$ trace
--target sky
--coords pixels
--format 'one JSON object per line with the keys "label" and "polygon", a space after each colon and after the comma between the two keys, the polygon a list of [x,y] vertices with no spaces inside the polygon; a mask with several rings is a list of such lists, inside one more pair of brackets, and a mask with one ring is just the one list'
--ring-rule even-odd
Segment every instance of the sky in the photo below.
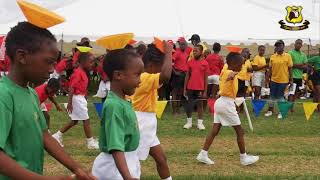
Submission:
{"label": "sky", "polygon": [[[311,39],[315,43],[319,43],[320,35],[320,0],[301,0],[299,1],[287,0],[198,0],[194,1],[188,0],[77,0],[30,0],[51,9],[66,18],[66,22],[49,29],[59,37],[63,33],[66,40],[77,40],[81,36],[88,36],[94,39],[106,35],[127,32],[133,32],[138,40],[151,41],[153,36],[157,36],[164,39],[167,38],[175,39],[181,36],[188,38],[194,33],[200,34],[201,38],[211,42],[218,40],[222,40],[230,42],[251,41],[257,42],[278,39],[294,39],[298,38],[307,39]],[[308,29],[301,31],[287,31],[279,28],[278,21],[284,19],[286,15],[285,6],[300,5],[303,7],[302,13],[304,18],[311,22]],[[0,15],[0,34],[4,34],[8,32],[10,28],[15,25],[17,21],[21,21],[25,19],[17,7],[15,1],[11,0],[0,0],[0,12],[7,13]],[[6,11],[1,10],[6,7]]]}

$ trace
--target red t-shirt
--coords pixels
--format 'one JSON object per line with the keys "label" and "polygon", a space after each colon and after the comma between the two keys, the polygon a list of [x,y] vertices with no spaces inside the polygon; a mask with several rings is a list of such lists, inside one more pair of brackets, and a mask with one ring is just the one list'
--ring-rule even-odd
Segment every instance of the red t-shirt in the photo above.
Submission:
{"label": "red t-shirt", "polygon": [[59,74],[64,71],[66,70],[67,62],[67,58],[63,58],[55,67],[56,72]]}
{"label": "red t-shirt", "polygon": [[190,54],[193,50],[193,48],[192,48],[188,46],[187,46],[185,50],[185,51],[189,56]]}
{"label": "red t-shirt", "polygon": [[104,72],[103,67],[103,59],[105,58],[101,57],[103,58],[100,58],[98,67],[97,68],[97,72],[102,78],[104,80],[108,79],[108,77],[106,73]]}
{"label": "red t-shirt", "polygon": [[41,104],[44,102],[50,97],[54,96],[54,94],[47,94],[46,90],[47,86],[47,84],[45,83],[41,85],[36,87],[35,90],[38,96],[40,103]]}
{"label": "red t-shirt", "polygon": [[74,65],[77,61],[79,57],[80,53],[80,51],[77,51],[73,54],[72,61]]}
{"label": "red t-shirt", "polygon": [[190,90],[205,90],[205,75],[208,74],[209,70],[209,66],[207,61],[203,60],[204,59],[198,60],[193,59],[188,62],[188,70],[190,74],[188,83],[187,84],[187,89]]}
{"label": "red t-shirt", "polygon": [[187,62],[189,54],[188,54],[185,49],[185,51],[181,51],[181,49],[177,49],[175,53],[173,54],[173,58],[174,66],[173,64],[174,69],[185,72],[189,69],[188,68]]}
{"label": "red t-shirt", "polygon": [[222,69],[224,65],[224,64],[223,60],[221,56],[217,54],[211,54],[207,56],[206,61],[208,62],[209,68],[209,75],[220,75]]}
{"label": "red t-shirt", "polygon": [[87,93],[88,79],[86,72],[80,67],[79,67],[77,68],[76,68],[70,78],[70,88],[71,86],[74,90],[74,95],[84,95],[84,97]]}

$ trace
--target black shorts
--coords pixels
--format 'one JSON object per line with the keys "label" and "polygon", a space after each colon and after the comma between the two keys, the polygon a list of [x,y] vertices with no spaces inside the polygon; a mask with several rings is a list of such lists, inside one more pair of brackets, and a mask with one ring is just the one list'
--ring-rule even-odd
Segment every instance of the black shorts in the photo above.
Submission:
{"label": "black shorts", "polygon": [[238,88],[237,97],[244,97],[245,96],[247,87],[245,85],[245,81],[238,79]]}
{"label": "black shorts", "polygon": [[293,83],[295,83],[297,87],[296,89],[299,89],[300,86],[301,88],[302,84],[302,79],[299,79],[293,78]]}
{"label": "black shorts", "polygon": [[172,77],[171,84],[172,88],[184,88],[185,79],[186,73],[184,72],[175,70],[175,71],[172,72]]}
{"label": "black shorts", "polygon": [[310,80],[311,79],[314,86],[316,86],[320,85],[320,70],[316,71],[310,76]]}
{"label": "black shorts", "polygon": [[201,92],[202,92],[204,91],[196,90],[187,90],[187,94],[188,98],[187,102],[185,106],[186,109],[185,109],[187,113],[192,113],[196,105],[200,98],[201,99],[202,99]]}

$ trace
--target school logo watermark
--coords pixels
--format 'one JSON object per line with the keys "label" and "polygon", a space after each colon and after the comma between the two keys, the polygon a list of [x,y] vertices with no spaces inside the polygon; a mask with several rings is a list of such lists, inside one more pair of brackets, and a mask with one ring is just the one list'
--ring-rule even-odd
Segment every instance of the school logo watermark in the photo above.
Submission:
{"label": "school logo watermark", "polygon": [[285,30],[296,31],[307,29],[310,23],[308,20],[304,20],[303,18],[302,11],[303,7],[301,6],[287,6],[286,9],[287,13],[285,18],[285,22],[284,20],[280,20],[278,23],[282,26],[279,27]]}

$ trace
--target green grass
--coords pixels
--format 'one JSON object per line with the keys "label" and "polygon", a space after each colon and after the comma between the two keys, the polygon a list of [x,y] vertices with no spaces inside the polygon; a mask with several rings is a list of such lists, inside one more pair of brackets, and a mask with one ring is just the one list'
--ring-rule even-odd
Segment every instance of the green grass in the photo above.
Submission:
{"label": "green grass", "polygon": [[[252,154],[256,154],[260,156],[260,160],[257,164],[247,167],[241,166],[239,162],[239,154],[233,129],[224,127],[211,148],[209,154],[215,161],[215,165],[209,166],[198,163],[195,158],[202,146],[205,138],[212,125],[212,117],[208,114],[205,115],[205,119],[206,131],[199,131],[195,128],[188,130],[181,129],[185,122],[185,114],[173,118],[170,106],[167,107],[162,119],[158,121],[158,135],[167,156],[171,172],[174,179],[186,180],[213,179],[320,179],[320,118],[318,113],[314,113],[310,120],[306,121],[302,108],[302,104],[295,105],[296,113],[289,113],[287,118],[283,120],[279,120],[275,117],[265,118],[262,112],[260,117],[256,118],[254,117],[250,103],[248,103],[249,109],[253,123],[254,128],[254,132],[251,132],[248,127],[247,120],[244,115],[240,115],[241,120],[246,133],[246,143],[247,151]],[[85,143],[85,138],[81,124],[64,134],[64,143],[66,151],[75,159],[88,169],[91,169],[93,161],[100,151],[95,150],[87,150]],[[52,158],[46,155],[45,162],[45,174],[51,175],[58,174],[70,174],[70,172]],[[142,162],[142,179],[148,180],[159,179],[153,159],[151,157],[146,161]],[[52,133],[69,121],[67,114],[58,112],[54,110],[50,112],[51,117]],[[94,136],[98,137],[99,127],[99,120],[94,109],[92,102],[97,102],[101,100],[89,98],[89,113]],[[68,100],[64,97],[59,97],[57,101],[64,102]],[[193,118],[196,119],[196,113]]]}

